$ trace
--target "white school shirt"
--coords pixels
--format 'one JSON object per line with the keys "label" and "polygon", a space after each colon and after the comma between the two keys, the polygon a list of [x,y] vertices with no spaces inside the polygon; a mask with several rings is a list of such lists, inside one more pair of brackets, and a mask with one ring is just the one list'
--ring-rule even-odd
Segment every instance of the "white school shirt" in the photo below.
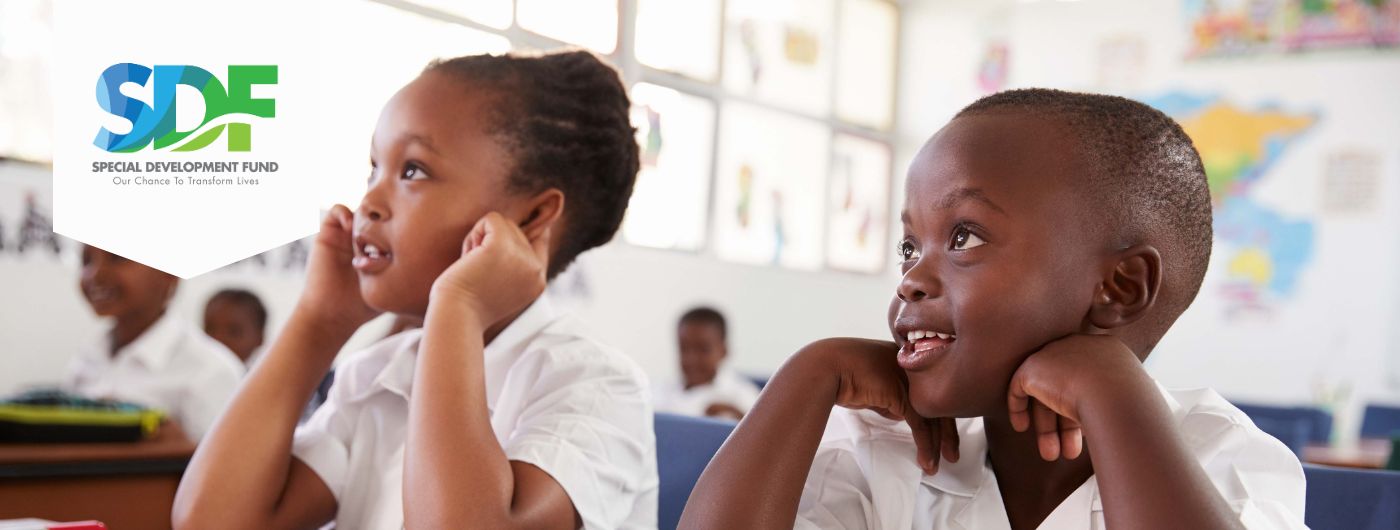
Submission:
{"label": "white school shirt", "polygon": [[722,366],[717,372],[714,380],[710,383],[686,389],[683,382],[678,380],[658,392],[657,411],[692,416],[704,416],[706,409],[715,403],[731,405],[746,415],[757,400],[760,392],[756,384],[726,366]]}
{"label": "white school shirt", "polygon": [[167,312],[148,329],[114,356],[110,354],[110,338],[105,334],[82,351],[70,362],[62,389],[91,398],[106,398],[132,402],[161,410],[178,422],[191,440],[197,442],[206,433],[233,395],[244,372],[243,364],[230,350],[189,323]]}
{"label": "white school shirt", "polygon": [[[650,390],[644,373],[628,356],[590,339],[575,317],[557,312],[543,295],[485,347],[485,383],[492,428],[508,459],[533,464],[553,477],[567,492],[586,529],[655,528],[657,524],[658,481]],[[336,526],[342,530],[400,529],[403,525],[402,480],[411,391],[421,328],[393,335],[353,355],[339,367],[327,400],[296,433],[292,452],[320,477],[338,501]],[[460,492],[466,499],[473,491]]]}
{"label": "white school shirt", "polygon": [[[937,474],[925,477],[916,463],[916,450],[908,425],[870,413],[839,408],[834,411],[804,487],[795,528],[808,529],[1010,529],[995,475],[987,462],[987,443],[981,418],[957,419],[961,458],[956,464],[942,459]],[[1210,389],[1168,390],[1159,386],[1185,441],[1209,478],[1247,529],[1304,529],[1305,480],[1299,460],[1282,443],[1258,429],[1247,416]],[[1041,522],[1040,529],[1104,529],[1105,523],[1096,477],[1090,477]]]}

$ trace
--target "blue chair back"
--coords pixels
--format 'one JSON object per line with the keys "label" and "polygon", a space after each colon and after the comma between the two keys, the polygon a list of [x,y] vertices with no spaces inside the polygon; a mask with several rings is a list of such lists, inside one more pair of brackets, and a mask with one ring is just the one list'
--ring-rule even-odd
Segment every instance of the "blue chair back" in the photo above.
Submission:
{"label": "blue chair back", "polygon": [[1270,420],[1294,421],[1300,419],[1308,423],[1308,442],[1324,444],[1329,443],[1332,427],[1332,417],[1330,413],[1314,407],[1298,406],[1278,406],[1231,402],[1258,424],[1261,419]]}
{"label": "blue chair back", "polygon": [[761,390],[765,387],[768,382],[770,378],[769,376],[749,375],[744,375],[745,378],[752,382]]}
{"label": "blue chair back", "polygon": [[1400,473],[1388,471],[1348,469],[1304,464],[1304,470],[1307,482],[1305,520],[1306,525],[1313,530],[1393,530],[1400,526]]}
{"label": "blue chair back", "polygon": [[1367,405],[1363,415],[1361,430],[1361,436],[1368,438],[1388,438],[1400,433],[1400,411],[1400,407],[1376,405]]}
{"label": "blue chair back", "polygon": [[656,435],[659,483],[659,496],[658,525],[660,529],[675,529],[692,490],[700,475],[735,427],[734,422],[705,418],[699,418],[663,413],[658,413],[655,417],[654,427]]}
{"label": "blue chair back", "polygon": [[1281,418],[1259,417],[1260,418],[1251,418],[1259,429],[1283,442],[1295,455],[1301,458],[1304,446],[1308,445],[1312,423],[1309,419],[1301,417],[1287,418]]}

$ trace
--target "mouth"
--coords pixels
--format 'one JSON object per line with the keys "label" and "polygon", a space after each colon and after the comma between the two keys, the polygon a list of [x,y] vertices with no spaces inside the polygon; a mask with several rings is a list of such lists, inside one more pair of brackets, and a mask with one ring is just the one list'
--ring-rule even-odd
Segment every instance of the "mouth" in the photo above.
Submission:
{"label": "mouth", "polygon": [[354,255],[351,264],[358,272],[368,274],[375,274],[384,270],[392,263],[393,255],[386,244],[375,242],[364,234],[354,236]]}
{"label": "mouth", "polygon": [[897,362],[905,371],[918,371],[929,367],[938,355],[948,352],[958,337],[953,333],[928,329],[897,329],[896,334],[900,344],[900,349],[897,356]]}
{"label": "mouth", "polygon": [[90,286],[84,289],[86,296],[90,303],[95,304],[105,304],[116,300],[120,297],[118,291],[114,288],[106,286]]}

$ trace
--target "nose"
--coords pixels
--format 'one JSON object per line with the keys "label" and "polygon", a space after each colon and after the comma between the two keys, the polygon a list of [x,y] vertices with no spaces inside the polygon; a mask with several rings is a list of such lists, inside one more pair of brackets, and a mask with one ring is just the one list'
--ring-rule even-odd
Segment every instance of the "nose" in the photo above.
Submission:
{"label": "nose", "polygon": [[383,221],[388,220],[390,214],[387,205],[387,194],[391,191],[385,188],[392,185],[393,179],[381,178],[376,180],[368,187],[356,213],[358,217],[366,218],[372,221]]}
{"label": "nose", "polygon": [[929,269],[933,267],[925,266],[921,260],[906,272],[897,287],[897,295],[900,300],[907,303],[920,301],[928,298],[932,298],[941,294],[941,285],[935,274]]}

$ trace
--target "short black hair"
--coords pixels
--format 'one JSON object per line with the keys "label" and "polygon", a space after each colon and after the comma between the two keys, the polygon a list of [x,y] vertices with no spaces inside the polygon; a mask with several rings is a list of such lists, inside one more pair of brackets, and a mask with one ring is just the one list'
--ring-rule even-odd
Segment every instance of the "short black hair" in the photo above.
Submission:
{"label": "short black hair", "polygon": [[223,289],[211,296],[206,303],[206,311],[209,304],[217,300],[225,301],[236,305],[240,305],[252,311],[257,329],[265,330],[267,318],[267,311],[261,300],[253,292],[243,289]]}
{"label": "short black hair", "polygon": [[702,307],[692,308],[682,315],[677,326],[689,323],[709,324],[717,328],[720,334],[721,338],[727,338],[727,325],[724,316],[717,310],[710,307]]}
{"label": "short black hair", "polygon": [[512,191],[531,193],[557,187],[565,196],[565,234],[555,233],[560,243],[550,261],[548,275],[551,279],[568,267],[580,253],[611,241],[623,219],[639,169],[638,146],[630,119],[630,101],[617,71],[589,51],[574,50],[540,54],[475,55],[433,61],[425,68],[425,72],[448,72],[481,88],[493,91],[500,97],[489,127],[515,159],[507,184]]}
{"label": "short black hair", "polygon": [[1122,247],[1149,241],[1161,251],[1164,271],[1162,303],[1166,309],[1158,323],[1168,325],[1188,307],[1198,293],[1209,262],[1212,248],[1212,206],[1207,177],[1200,157],[1192,141],[1179,124],[1164,113],[1144,103],[1117,96],[1034,88],[1004,91],[981,98],[960,111],[955,118],[1006,111],[1056,120],[1066,127],[1077,148],[1076,158],[1082,166],[1089,181],[1078,188],[1088,192],[1094,213]]}

